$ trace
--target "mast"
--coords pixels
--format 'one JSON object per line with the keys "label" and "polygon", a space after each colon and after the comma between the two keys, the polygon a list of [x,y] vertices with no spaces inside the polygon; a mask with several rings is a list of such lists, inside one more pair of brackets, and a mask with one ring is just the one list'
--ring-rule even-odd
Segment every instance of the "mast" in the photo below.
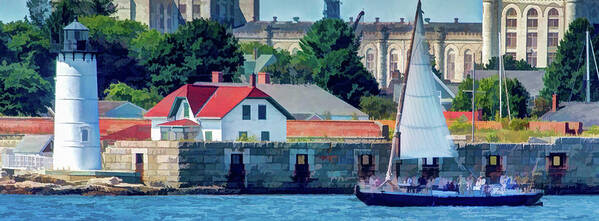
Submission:
{"label": "mast", "polygon": [[587,81],[586,86],[586,103],[590,103],[590,70],[589,66],[590,62],[589,58],[589,32],[587,29],[586,34],[586,77]]}
{"label": "mast", "polygon": [[[400,129],[400,123],[403,110],[403,107],[407,85],[409,74],[410,66],[412,55],[412,51],[414,44],[414,37],[416,32],[417,24],[421,10],[421,1],[419,0],[417,6],[416,15],[415,15],[413,32],[412,33],[410,47],[407,54],[407,63],[404,74],[404,77],[402,81],[403,87],[402,85],[401,94],[399,100],[397,113],[396,118],[395,129],[392,141],[392,148],[390,154],[388,166],[386,176],[385,183],[392,180],[392,170],[394,155],[396,151],[398,158],[401,153],[400,140],[401,136]],[[397,170],[396,175],[400,173]]]}
{"label": "mast", "polygon": [[501,55],[501,34],[502,33],[498,32],[499,45],[498,50],[498,66],[499,84],[499,117],[500,119],[503,117],[502,108],[502,68],[503,58]]}

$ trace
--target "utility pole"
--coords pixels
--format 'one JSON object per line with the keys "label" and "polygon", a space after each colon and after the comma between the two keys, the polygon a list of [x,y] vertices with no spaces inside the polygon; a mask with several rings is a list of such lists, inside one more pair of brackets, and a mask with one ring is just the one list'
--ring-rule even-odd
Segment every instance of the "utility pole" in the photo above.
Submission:
{"label": "utility pole", "polygon": [[586,86],[586,103],[590,103],[590,69],[589,64],[590,66],[589,53],[589,32],[587,29],[586,34],[586,81],[587,79]]}
{"label": "utility pole", "polygon": [[474,60],[473,65],[474,66],[473,71],[473,76],[472,95],[472,143],[476,142],[475,141],[475,135],[474,137],[475,131],[475,108],[475,99],[476,89],[475,85],[476,81],[476,62],[475,55],[473,55]]}
{"label": "utility pole", "polygon": [[502,112],[502,71],[501,73],[502,68],[503,58],[501,55],[501,34],[502,33],[498,32],[498,40],[499,44],[498,49],[498,66],[499,84],[499,117],[501,118],[503,117]]}

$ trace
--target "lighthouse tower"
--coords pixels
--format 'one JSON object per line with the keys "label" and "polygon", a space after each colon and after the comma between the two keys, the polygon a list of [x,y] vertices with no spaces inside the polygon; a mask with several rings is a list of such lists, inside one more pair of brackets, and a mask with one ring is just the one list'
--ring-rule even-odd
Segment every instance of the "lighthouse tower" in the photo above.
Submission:
{"label": "lighthouse tower", "polygon": [[98,106],[96,53],[89,46],[88,38],[90,30],[76,20],[64,28],[63,48],[59,53],[57,60],[56,73],[55,112],[54,135],[53,170],[101,170],[101,164]]}

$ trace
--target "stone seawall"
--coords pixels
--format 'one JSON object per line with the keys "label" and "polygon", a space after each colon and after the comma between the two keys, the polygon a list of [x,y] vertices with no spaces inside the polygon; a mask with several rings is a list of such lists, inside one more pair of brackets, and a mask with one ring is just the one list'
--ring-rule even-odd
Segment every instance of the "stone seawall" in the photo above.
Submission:
{"label": "stone seawall", "polygon": [[[384,178],[389,155],[390,143],[287,143],[191,142],[161,141],[118,141],[103,153],[105,170],[137,170],[143,173],[143,181],[146,185],[175,187],[204,186],[225,186],[246,188],[247,192],[290,192],[307,189],[317,192],[335,192],[350,193],[359,176],[367,176],[372,173]],[[487,143],[458,145],[459,158],[438,158],[439,176],[454,177],[461,175],[486,176],[490,178],[502,175],[517,176],[526,176],[533,178],[536,186],[557,193],[568,191],[596,191],[599,186],[599,138],[554,138],[550,143],[542,144],[525,143],[521,144],[491,144]],[[423,170],[423,159],[401,160],[401,176],[419,176]],[[302,168],[309,170],[309,177],[305,179],[298,179]],[[232,165],[232,161],[243,161],[243,167]],[[307,167],[298,164],[305,159],[307,163]]]}

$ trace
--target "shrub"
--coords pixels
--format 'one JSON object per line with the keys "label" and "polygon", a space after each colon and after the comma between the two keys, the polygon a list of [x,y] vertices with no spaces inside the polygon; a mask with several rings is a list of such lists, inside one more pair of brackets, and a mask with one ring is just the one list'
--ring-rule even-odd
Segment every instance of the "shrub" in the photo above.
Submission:
{"label": "shrub", "polygon": [[449,127],[450,132],[453,134],[464,134],[470,132],[471,130],[472,125],[468,122],[468,119],[464,116],[462,115],[460,118]]}
{"label": "shrub", "polygon": [[499,141],[499,137],[495,132],[491,132],[486,138],[487,142],[497,142]]}
{"label": "shrub", "polygon": [[528,123],[529,123],[527,119],[521,119],[517,118],[512,120],[509,122],[509,128],[510,130],[514,130],[518,131],[520,130],[524,130],[528,127]]}
{"label": "shrub", "polygon": [[594,125],[592,126],[586,131],[585,132],[589,134],[598,135],[599,135],[599,127],[598,125]]}

